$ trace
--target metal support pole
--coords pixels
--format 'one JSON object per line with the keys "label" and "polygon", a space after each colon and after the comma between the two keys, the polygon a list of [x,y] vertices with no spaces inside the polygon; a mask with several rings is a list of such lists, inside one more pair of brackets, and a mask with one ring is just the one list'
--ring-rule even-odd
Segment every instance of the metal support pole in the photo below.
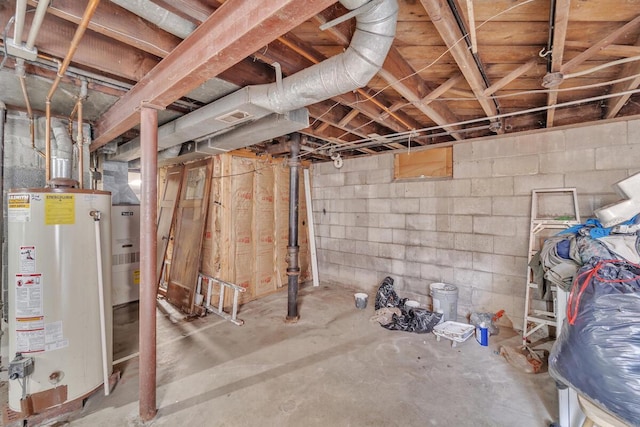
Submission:
{"label": "metal support pole", "polygon": [[299,193],[299,172],[300,160],[299,156],[300,150],[300,134],[297,133],[292,135],[292,141],[289,163],[290,172],[289,205],[289,234],[287,252],[287,259],[288,267],[286,271],[288,278],[288,312],[286,320],[288,322],[295,323],[299,318],[297,306],[298,282],[300,271],[299,264],[298,227]]}
{"label": "metal support pole", "polygon": [[142,421],[148,421],[154,418],[157,412],[156,405],[156,289],[157,279],[156,264],[157,242],[156,218],[157,214],[157,164],[158,128],[157,109],[142,105],[141,110],[141,210],[140,243],[141,261],[140,265],[141,275],[139,311],[139,345],[140,349],[139,388],[139,411]]}

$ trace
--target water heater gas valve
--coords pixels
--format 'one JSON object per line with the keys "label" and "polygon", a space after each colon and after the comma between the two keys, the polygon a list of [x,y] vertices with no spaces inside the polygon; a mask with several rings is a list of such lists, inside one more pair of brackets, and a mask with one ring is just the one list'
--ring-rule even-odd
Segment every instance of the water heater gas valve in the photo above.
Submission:
{"label": "water heater gas valve", "polygon": [[23,357],[21,353],[16,353],[16,357],[10,362],[8,369],[9,379],[14,380],[21,378],[25,378],[32,374],[34,369],[34,359],[31,357]]}

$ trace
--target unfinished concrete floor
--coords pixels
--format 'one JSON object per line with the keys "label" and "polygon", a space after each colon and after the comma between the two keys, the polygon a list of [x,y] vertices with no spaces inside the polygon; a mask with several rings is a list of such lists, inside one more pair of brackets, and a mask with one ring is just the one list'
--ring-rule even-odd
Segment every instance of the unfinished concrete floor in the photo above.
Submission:
{"label": "unfinished concrete floor", "polygon": [[[496,426],[545,427],[557,417],[557,395],[554,382],[547,373],[525,374],[508,364],[497,352],[501,344],[519,345],[519,338],[513,331],[503,329],[499,336],[491,337],[489,347],[481,347],[473,337],[453,349],[449,340],[436,341],[434,334],[419,334],[387,330],[369,320],[374,311],[372,293],[366,310],[355,309],[352,290],[323,286],[315,288],[308,286],[300,290],[300,321],[296,324],[284,324],[288,295],[283,292],[243,305],[238,316],[246,321],[244,326],[236,326],[214,315],[192,320],[179,320],[158,312],[157,417],[146,425],[159,426]],[[68,423],[73,426],[141,426],[138,416],[138,359],[134,357],[116,366],[122,373],[122,378],[110,396],[95,395],[89,399],[82,413]],[[115,360],[137,351],[137,312],[135,304],[127,309],[116,309]]]}

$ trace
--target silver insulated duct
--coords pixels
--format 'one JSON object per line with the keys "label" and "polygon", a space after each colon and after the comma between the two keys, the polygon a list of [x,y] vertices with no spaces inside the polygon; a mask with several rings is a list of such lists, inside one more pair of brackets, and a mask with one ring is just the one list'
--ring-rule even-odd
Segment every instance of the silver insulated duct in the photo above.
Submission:
{"label": "silver insulated duct", "polygon": [[250,87],[249,92],[252,103],[277,113],[282,113],[316,103],[338,95],[352,91],[366,85],[382,66],[395,36],[398,7],[396,0],[340,0],[341,4],[350,10],[361,8],[356,16],[356,28],[350,45],[346,51],[284,79],[281,88],[275,83]]}
{"label": "silver insulated duct", "polygon": [[54,135],[54,144],[52,148],[51,157],[52,162],[51,179],[58,178],[72,179],[73,149],[73,144],[66,125],[61,119],[53,118],[51,122],[52,131]]}
{"label": "silver insulated duct", "polygon": [[[349,47],[342,53],[274,83],[245,87],[160,127],[158,134],[158,149],[162,150],[189,141],[206,141],[206,149],[198,152],[209,154],[246,147],[271,138],[261,137],[261,133],[244,132],[244,137],[231,141],[225,137],[223,145],[219,138],[229,131],[252,126],[263,118],[280,115],[281,122],[287,125],[286,132],[271,137],[281,136],[308,127],[308,120],[301,122],[301,114],[295,111],[307,106],[365,86],[380,69],[394,40],[398,10],[397,0],[341,0],[340,2],[356,16],[356,28]],[[118,147],[117,152],[109,156],[109,160],[130,161],[140,157],[140,139],[136,138]],[[292,111],[295,119],[289,121]]]}

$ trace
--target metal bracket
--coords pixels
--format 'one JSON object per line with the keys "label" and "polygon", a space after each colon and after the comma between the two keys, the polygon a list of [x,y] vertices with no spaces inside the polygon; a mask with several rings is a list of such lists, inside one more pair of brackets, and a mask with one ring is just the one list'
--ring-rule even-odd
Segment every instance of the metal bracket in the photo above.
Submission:
{"label": "metal bracket", "polygon": [[274,67],[276,74],[276,83],[278,91],[278,92],[282,93],[283,91],[283,86],[282,79],[283,81],[281,65],[277,62],[273,62],[271,65]]}
{"label": "metal bracket", "polygon": [[386,0],[371,0],[371,1],[341,16],[323,24],[318,28],[323,31],[324,31],[335,26],[352,18],[360,14],[365,8],[374,7],[380,4]]}

